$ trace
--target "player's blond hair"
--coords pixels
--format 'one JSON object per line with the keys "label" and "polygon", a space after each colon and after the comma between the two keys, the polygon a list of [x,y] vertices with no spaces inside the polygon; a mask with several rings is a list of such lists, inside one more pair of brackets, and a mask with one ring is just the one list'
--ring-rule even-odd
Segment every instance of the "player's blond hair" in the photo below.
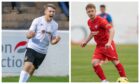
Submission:
{"label": "player's blond hair", "polygon": [[90,3],[86,5],[86,11],[88,8],[92,8],[96,9],[96,6],[94,4]]}
{"label": "player's blond hair", "polygon": [[46,8],[50,7],[54,9],[56,9],[56,6],[53,4],[46,4],[45,6],[44,4],[44,9],[48,9]]}

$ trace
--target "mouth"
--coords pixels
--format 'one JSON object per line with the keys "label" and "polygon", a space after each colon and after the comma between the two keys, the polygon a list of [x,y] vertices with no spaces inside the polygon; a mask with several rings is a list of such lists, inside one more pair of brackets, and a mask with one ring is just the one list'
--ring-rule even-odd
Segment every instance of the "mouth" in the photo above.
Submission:
{"label": "mouth", "polygon": [[92,15],[88,16],[91,18],[94,16]]}
{"label": "mouth", "polygon": [[48,16],[51,18],[54,16],[52,15]]}

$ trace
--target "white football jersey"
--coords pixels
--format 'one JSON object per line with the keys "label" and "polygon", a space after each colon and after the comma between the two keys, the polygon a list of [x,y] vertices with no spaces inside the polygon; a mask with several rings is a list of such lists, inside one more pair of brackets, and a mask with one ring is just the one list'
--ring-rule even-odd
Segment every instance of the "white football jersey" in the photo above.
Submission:
{"label": "white football jersey", "polygon": [[32,23],[29,29],[29,31],[34,31],[36,33],[34,37],[30,39],[29,40],[27,46],[27,48],[30,48],[40,53],[45,54],[47,53],[48,48],[51,38],[52,37],[57,35],[58,25],[53,19],[51,22],[47,22],[45,19],[45,16],[40,16],[42,17],[35,18]]}

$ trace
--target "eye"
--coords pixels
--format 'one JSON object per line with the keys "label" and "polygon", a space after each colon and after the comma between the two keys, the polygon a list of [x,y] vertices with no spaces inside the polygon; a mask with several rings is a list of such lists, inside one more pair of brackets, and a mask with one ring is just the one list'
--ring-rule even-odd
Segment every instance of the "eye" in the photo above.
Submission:
{"label": "eye", "polygon": [[90,13],[90,11],[87,12]]}
{"label": "eye", "polygon": [[54,13],[56,11],[51,11]]}

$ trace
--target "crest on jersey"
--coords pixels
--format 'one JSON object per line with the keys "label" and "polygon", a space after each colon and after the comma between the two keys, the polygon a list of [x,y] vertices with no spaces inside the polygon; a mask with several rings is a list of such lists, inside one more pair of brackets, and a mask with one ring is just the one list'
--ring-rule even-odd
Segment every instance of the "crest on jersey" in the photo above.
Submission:
{"label": "crest on jersey", "polygon": [[42,22],[40,25],[41,26],[43,26]]}
{"label": "crest on jersey", "polygon": [[98,27],[98,25],[95,25],[95,29],[99,28]]}

